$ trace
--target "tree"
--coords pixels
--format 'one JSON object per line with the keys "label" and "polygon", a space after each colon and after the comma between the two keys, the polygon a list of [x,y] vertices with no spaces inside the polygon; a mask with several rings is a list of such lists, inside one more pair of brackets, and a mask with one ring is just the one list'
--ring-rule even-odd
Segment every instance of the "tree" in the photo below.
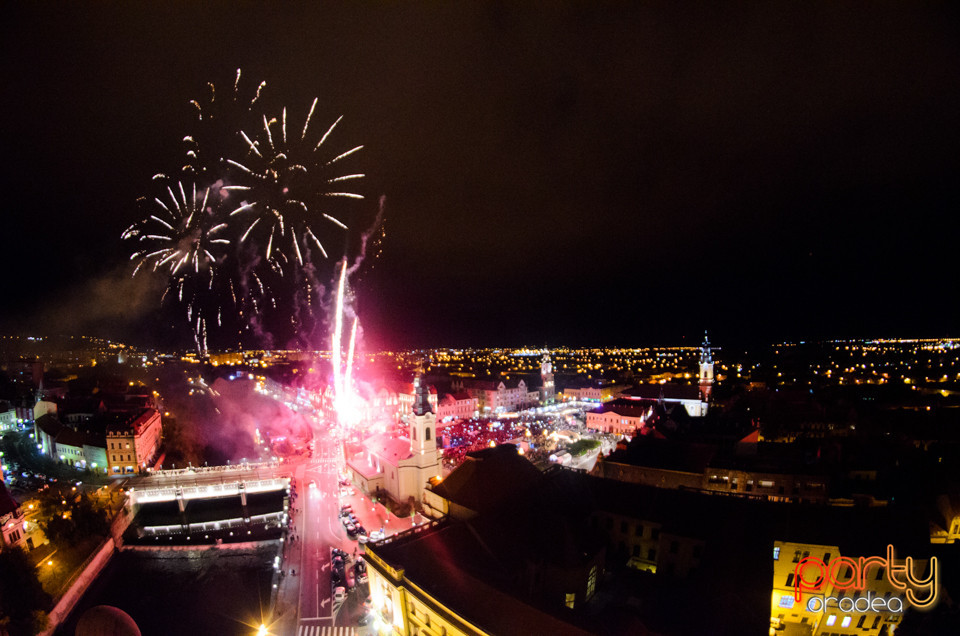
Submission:
{"label": "tree", "polygon": [[0,553],[0,631],[4,631],[12,636],[32,635],[39,633],[45,629],[48,622],[47,613],[52,607],[52,599],[42,588],[35,569],[25,552],[19,548],[9,548]]}
{"label": "tree", "polygon": [[51,488],[43,492],[40,498],[40,526],[46,536],[54,543],[64,546],[72,546],[91,536],[104,536],[108,533],[109,527],[105,511],[97,507],[91,498],[85,493],[64,492]]}

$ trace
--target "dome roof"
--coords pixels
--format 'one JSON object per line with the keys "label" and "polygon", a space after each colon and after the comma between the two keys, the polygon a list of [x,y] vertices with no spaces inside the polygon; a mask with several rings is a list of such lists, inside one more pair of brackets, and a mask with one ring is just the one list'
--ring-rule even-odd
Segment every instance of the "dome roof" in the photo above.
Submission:
{"label": "dome roof", "polygon": [[99,605],[89,609],[80,617],[75,630],[75,636],[141,636],[141,632],[133,619],[122,610],[116,607],[105,605]]}

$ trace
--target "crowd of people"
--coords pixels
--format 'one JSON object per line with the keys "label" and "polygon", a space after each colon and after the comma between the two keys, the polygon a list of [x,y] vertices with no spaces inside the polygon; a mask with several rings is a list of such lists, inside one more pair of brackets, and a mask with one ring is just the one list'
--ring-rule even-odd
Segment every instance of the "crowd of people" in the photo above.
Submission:
{"label": "crowd of people", "polygon": [[[478,418],[456,421],[440,427],[438,433],[438,446],[442,447],[442,457],[445,468],[454,468],[462,462],[467,453],[514,440],[521,440],[529,443],[531,447],[535,447],[543,436],[558,428],[558,422],[534,416],[520,416],[509,418],[492,419],[486,418]],[[561,427],[566,425],[563,420],[559,420]]]}

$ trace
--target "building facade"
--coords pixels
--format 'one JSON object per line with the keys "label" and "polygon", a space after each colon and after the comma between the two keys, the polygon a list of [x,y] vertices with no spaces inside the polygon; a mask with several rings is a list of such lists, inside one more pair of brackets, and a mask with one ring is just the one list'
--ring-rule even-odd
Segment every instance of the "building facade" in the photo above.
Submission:
{"label": "building facade", "polygon": [[442,423],[456,420],[473,418],[478,416],[478,399],[464,391],[451,394],[451,393],[444,394],[438,401],[436,415],[438,422]]}
{"label": "building facade", "polygon": [[417,502],[422,500],[424,490],[430,479],[441,474],[441,464],[437,446],[436,432],[437,420],[430,403],[428,388],[417,378],[414,383],[416,399],[413,404],[407,430],[407,437],[395,437],[388,433],[377,434],[364,441],[359,452],[346,460],[354,482],[369,493],[384,489],[395,501],[402,502],[412,497]]}
{"label": "building facade", "polygon": [[653,413],[653,405],[639,402],[633,403],[620,400],[607,404],[585,414],[585,424],[588,429],[604,433],[616,435],[625,435],[631,437],[638,433]]}
{"label": "building facade", "polygon": [[25,516],[21,508],[7,490],[4,483],[0,480],[0,551],[9,547],[22,547],[26,541],[25,532]]}
{"label": "building facade", "polygon": [[711,349],[707,332],[705,330],[704,341],[701,347],[701,354],[699,368],[699,377],[700,399],[703,404],[702,411],[702,415],[706,415],[707,410],[707,406],[710,400],[714,381],[714,364]]}
{"label": "building facade", "polygon": [[545,352],[541,364],[541,375],[542,385],[540,391],[540,404],[547,405],[555,403],[556,399],[556,394],[553,367],[549,352]]}
{"label": "building facade", "polygon": [[156,409],[148,408],[120,419],[106,427],[106,451],[109,476],[130,475],[145,470],[156,456],[160,446],[162,432],[161,415]]}

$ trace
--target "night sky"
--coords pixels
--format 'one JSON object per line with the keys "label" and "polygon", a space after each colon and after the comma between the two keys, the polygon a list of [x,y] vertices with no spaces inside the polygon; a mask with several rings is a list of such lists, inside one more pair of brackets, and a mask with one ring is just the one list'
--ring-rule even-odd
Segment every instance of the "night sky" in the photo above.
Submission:
{"label": "night sky", "polygon": [[343,149],[365,143],[355,165],[366,174],[367,213],[384,194],[387,232],[382,255],[356,285],[365,347],[682,344],[698,341],[705,328],[722,343],[839,337],[957,336],[960,187],[960,10],[945,3],[512,3],[305,3],[301,11],[277,12],[280,3],[87,3],[10,3],[0,27],[3,217],[0,321],[5,331],[96,333],[148,344],[163,338],[154,315],[160,293],[129,278],[131,267],[119,234],[142,215],[135,204],[156,172],[176,173],[183,162],[183,138],[195,118],[188,100],[204,96],[208,80],[228,87],[238,66],[250,83],[266,80],[265,99],[301,123],[314,96],[320,98],[315,117],[326,124],[345,116],[336,134]]}

